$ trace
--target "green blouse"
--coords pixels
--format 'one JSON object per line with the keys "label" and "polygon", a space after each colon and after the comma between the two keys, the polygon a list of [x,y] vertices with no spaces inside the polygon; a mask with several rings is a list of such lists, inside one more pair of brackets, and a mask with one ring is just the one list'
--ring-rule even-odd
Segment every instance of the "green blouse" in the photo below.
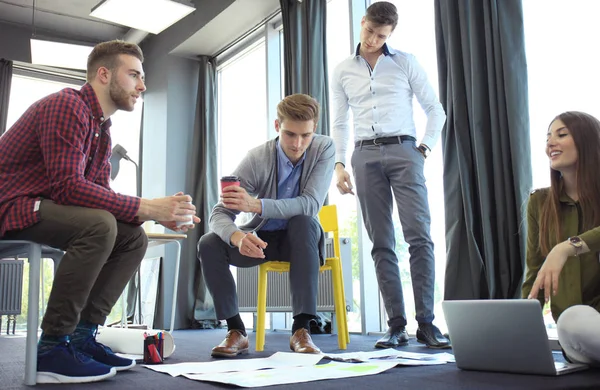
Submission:
{"label": "green blouse", "polygon": [[[560,197],[560,222],[562,229],[562,242],[572,236],[578,236],[589,246],[590,252],[577,256],[569,257],[559,277],[559,283],[557,295],[550,298],[551,310],[555,322],[562,312],[571,306],[581,304],[590,305],[600,312],[600,260],[599,256],[600,248],[600,226],[587,231],[581,231],[580,225],[581,211],[579,204],[563,193]],[[537,274],[545,259],[541,252],[539,241],[541,214],[544,201],[549,194],[549,188],[533,191],[530,196],[527,211],[528,228],[526,261],[527,267],[525,278],[522,288],[522,295],[525,299],[529,294],[537,276]],[[544,301],[543,290],[540,290],[538,298],[543,305]]]}

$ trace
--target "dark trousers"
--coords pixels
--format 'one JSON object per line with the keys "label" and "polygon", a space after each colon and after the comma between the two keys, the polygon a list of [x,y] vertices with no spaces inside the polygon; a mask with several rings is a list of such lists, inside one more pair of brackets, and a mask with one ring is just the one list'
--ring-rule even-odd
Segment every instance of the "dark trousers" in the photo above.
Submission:
{"label": "dark trousers", "polygon": [[319,242],[321,231],[318,221],[314,218],[306,216],[295,216],[288,220],[287,230],[268,232],[258,232],[258,236],[268,244],[264,259],[251,258],[240,254],[238,247],[232,247],[213,232],[203,235],[198,243],[198,255],[208,289],[214,299],[215,311],[218,319],[228,319],[238,314],[239,310],[235,281],[228,266],[233,265],[237,267],[250,267],[257,266],[265,262],[274,260],[290,262],[290,271],[289,275],[292,300],[293,315],[303,314],[316,315],[316,304],[320,263],[319,258]]}
{"label": "dark trousers", "polygon": [[46,335],[67,335],[72,333],[80,319],[102,325],[145,255],[148,241],[144,230],[138,226],[117,221],[112,214],[104,210],[79,207],[58,205],[49,200],[43,200],[40,205],[41,222],[21,231],[8,232],[5,237],[12,240],[28,240],[61,249],[66,252],[55,275],[51,293],[41,327]]}

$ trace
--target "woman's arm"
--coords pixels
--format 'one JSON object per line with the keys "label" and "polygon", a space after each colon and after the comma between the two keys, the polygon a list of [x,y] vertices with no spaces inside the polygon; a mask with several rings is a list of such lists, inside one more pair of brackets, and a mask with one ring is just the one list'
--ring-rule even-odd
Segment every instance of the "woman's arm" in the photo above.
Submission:
{"label": "woman's arm", "polygon": [[[529,199],[527,210],[527,236],[526,259],[526,269],[525,278],[522,287],[522,298],[530,298],[532,287],[536,279],[539,270],[544,262],[544,258],[541,252],[539,240],[539,213],[542,203],[538,194],[532,193]],[[537,298],[543,307],[544,299],[543,293],[532,297]]]}

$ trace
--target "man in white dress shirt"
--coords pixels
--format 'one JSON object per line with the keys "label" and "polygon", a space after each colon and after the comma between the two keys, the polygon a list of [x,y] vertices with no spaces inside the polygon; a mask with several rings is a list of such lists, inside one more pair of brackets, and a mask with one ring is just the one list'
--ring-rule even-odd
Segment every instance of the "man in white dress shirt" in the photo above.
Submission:
{"label": "man in white dress shirt", "polygon": [[[354,122],[354,150],[351,161],[359,200],[366,228],[373,244],[372,253],[379,285],[388,317],[388,331],[375,345],[378,349],[408,345],[408,337],[405,327],[407,322],[397,257],[395,253],[395,233],[392,220],[393,200],[395,198],[405,239],[409,245],[411,274],[418,326],[417,340],[432,348],[448,348],[450,343],[433,324],[435,269],[433,245],[430,235],[430,214],[423,170],[425,159],[438,140],[445,121],[445,113],[423,69],[412,55],[391,48],[385,43],[398,23],[397,9],[393,4],[384,1],[371,4],[361,22],[360,42],[354,55],[341,62],[335,69],[332,80],[334,122],[332,135],[336,145],[336,168],[337,186],[342,194],[353,193],[352,181],[345,167],[345,157],[350,131],[348,123],[351,109]],[[428,117],[425,135],[417,147],[416,132],[413,116],[413,96],[415,96]]]}

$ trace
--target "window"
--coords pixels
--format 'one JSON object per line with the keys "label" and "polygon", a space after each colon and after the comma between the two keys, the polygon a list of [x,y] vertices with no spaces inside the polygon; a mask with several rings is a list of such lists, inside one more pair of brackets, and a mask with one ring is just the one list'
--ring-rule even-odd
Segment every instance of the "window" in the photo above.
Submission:
{"label": "window", "polygon": [[600,36],[600,26],[597,21],[597,16],[600,11],[600,3],[594,0],[581,0],[571,3],[558,0],[544,1],[542,13],[540,3],[533,0],[523,0],[525,38],[528,72],[529,103],[533,188],[549,187],[550,183],[549,164],[545,151],[546,134],[551,121],[560,113],[571,110],[582,111],[600,118],[600,108],[596,91],[600,88],[600,59],[596,54],[594,44]]}
{"label": "window", "polygon": [[[362,332],[360,316],[361,298],[360,293],[358,231],[363,226],[358,226],[357,219],[357,200],[355,196],[349,195],[341,195],[336,186],[336,180],[334,176],[329,191],[329,203],[337,206],[338,212],[338,221],[340,229],[340,237],[350,238],[352,247],[352,288],[353,310],[348,313],[348,328],[350,332]],[[350,31],[350,16],[349,4],[347,0],[330,0],[327,4],[327,56],[329,84],[331,86],[331,77],[336,66],[352,53]],[[347,151],[346,161],[350,161],[353,148],[349,147]],[[333,126],[334,113],[330,112],[330,131]],[[351,164],[346,164],[347,171],[352,175],[352,169]],[[329,94],[331,103],[332,93],[330,87]]]}
{"label": "window", "polygon": [[[143,106],[143,100],[139,98],[133,112],[122,111],[118,111],[110,117],[112,124],[110,132],[111,132],[112,147],[119,144],[125,148],[129,157],[139,165],[140,136]],[[122,158],[119,163],[119,171],[117,176],[111,183],[111,188],[115,191],[120,193],[134,196],[139,195],[137,192],[136,184],[140,174],[134,164]]]}
{"label": "window", "polygon": [[267,107],[266,86],[266,55],[264,39],[261,39],[236,57],[219,67],[218,71],[219,109],[219,176],[228,175],[235,169],[250,149],[265,142],[268,138]]}
{"label": "window", "polygon": [[[238,166],[249,150],[271,139],[275,133],[274,127],[275,107],[283,95],[282,70],[283,36],[280,25],[272,19],[259,32],[263,35],[251,37],[223,53],[223,57],[218,58],[218,124],[219,128],[218,153],[218,170],[219,176],[229,175]],[[253,313],[240,313],[246,326],[253,322]],[[238,225],[247,221],[249,214],[243,212],[235,219]],[[271,326],[271,316],[266,316],[266,328]],[[237,278],[237,268],[230,267],[232,274]]]}
{"label": "window", "polygon": [[[558,0],[545,0],[543,6],[536,0],[523,0],[525,42],[528,70],[531,157],[533,184],[533,189],[550,186],[549,160],[545,154],[546,134],[551,121],[560,113],[572,110],[586,112],[600,119],[600,108],[596,91],[600,88],[600,58],[596,55],[595,44],[600,36],[600,26],[597,21],[597,16],[600,12],[600,3],[594,0],[579,0],[575,2],[566,2]],[[547,304],[544,310],[546,324],[553,334],[556,327]]]}
{"label": "window", "polygon": [[48,95],[59,91],[67,87],[79,89],[83,82],[79,83],[76,79],[69,83],[47,80],[20,75],[15,71],[12,78],[9,102],[9,107],[7,119],[7,129],[9,129],[32,104],[37,101]]}
{"label": "window", "polygon": [[[435,17],[433,1],[396,0],[388,0],[398,7],[399,21],[395,30],[388,40],[388,44],[395,49],[413,54],[426,72],[430,82],[436,92],[438,91],[437,62],[435,34]],[[445,333],[446,329],[441,303],[443,299],[443,288],[446,262],[443,177],[443,159],[440,139],[437,145],[433,149],[425,164],[425,170],[431,219],[431,235],[434,245],[434,253],[436,261],[435,306],[436,325]],[[394,223],[396,227],[397,246],[396,251],[398,257],[409,332],[414,332],[416,328],[414,300],[410,274],[408,246],[404,241],[396,207],[394,203]],[[417,131],[417,140],[423,137],[427,118],[415,98],[413,102],[414,108],[414,118]]]}

